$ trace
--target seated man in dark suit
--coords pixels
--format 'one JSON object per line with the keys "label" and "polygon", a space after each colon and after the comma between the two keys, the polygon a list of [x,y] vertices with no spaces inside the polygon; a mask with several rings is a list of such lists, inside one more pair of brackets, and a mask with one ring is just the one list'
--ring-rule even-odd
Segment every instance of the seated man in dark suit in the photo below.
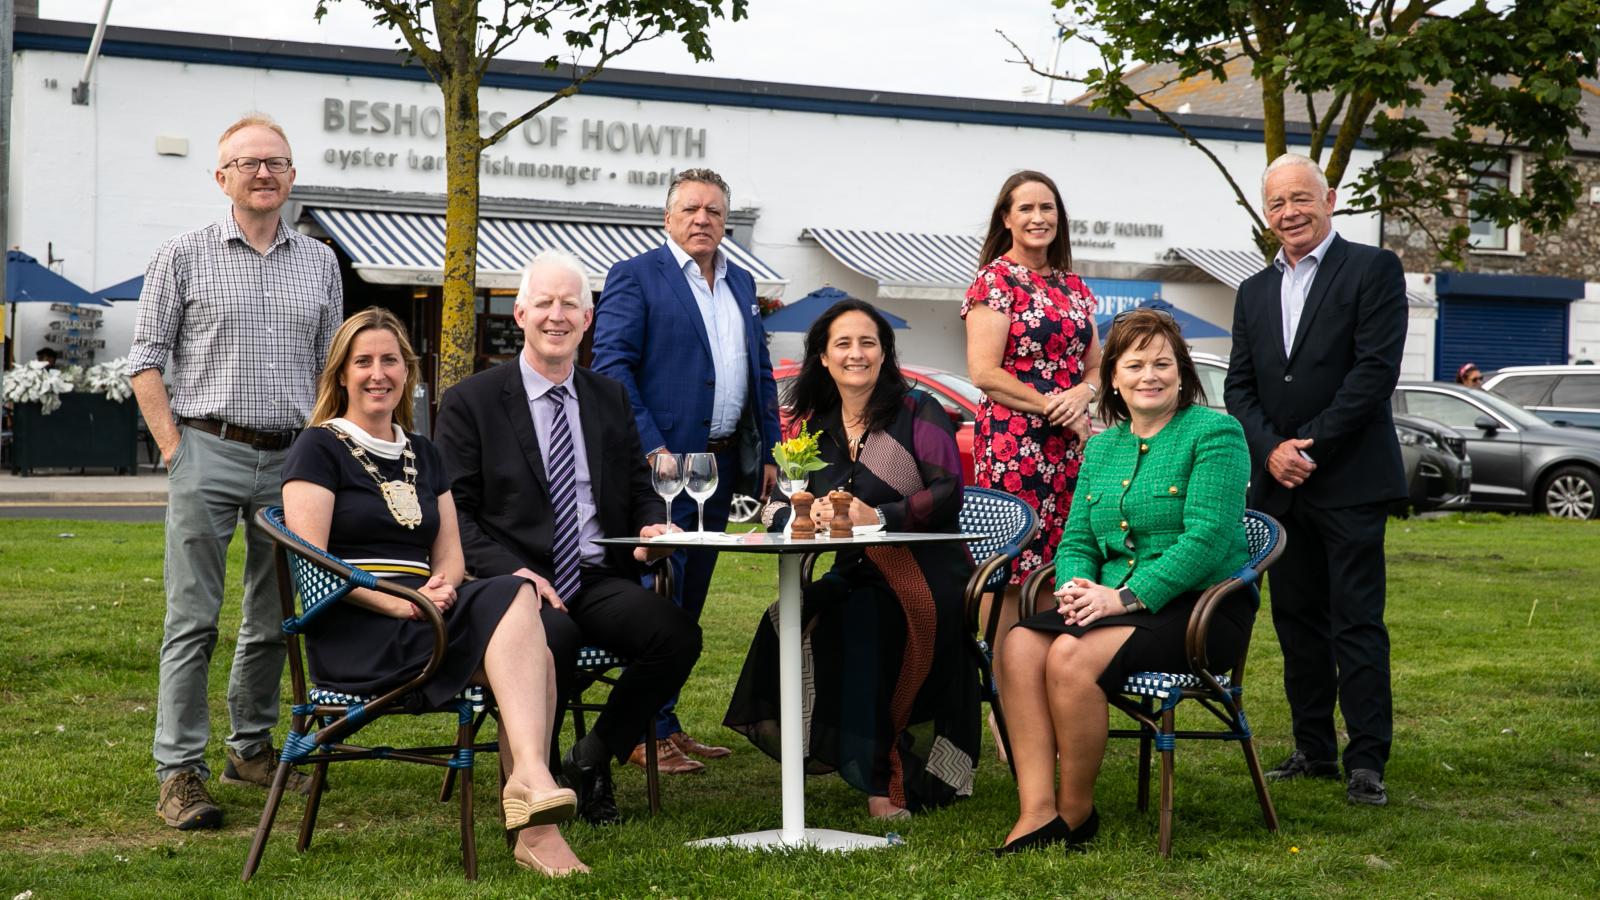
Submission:
{"label": "seated man in dark suit", "polygon": [[684,611],[639,584],[646,552],[601,547],[593,541],[606,536],[651,536],[673,530],[660,497],[653,491],[628,397],[621,384],[573,364],[578,345],[594,314],[582,264],[568,253],[546,250],[529,263],[515,304],[515,317],[526,338],[517,360],[469,377],[443,395],[435,439],[450,473],[468,571],[478,577],[513,574],[529,579],[544,605],[542,617],[557,671],[558,710],[568,699],[579,648],[592,643],[631,660],[591,731],[562,757],[562,773],[578,795],[579,815],[595,825],[619,820],[613,798],[609,759],[627,760],[655,713],[684,684],[701,650],[700,628]]}

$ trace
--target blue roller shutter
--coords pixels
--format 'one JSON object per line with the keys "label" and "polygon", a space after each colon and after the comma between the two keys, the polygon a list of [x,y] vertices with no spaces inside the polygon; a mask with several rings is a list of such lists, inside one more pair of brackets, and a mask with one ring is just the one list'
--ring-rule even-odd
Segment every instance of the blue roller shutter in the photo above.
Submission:
{"label": "blue roller shutter", "polygon": [[1459,367],[1469,361],[1486,370],[1518,365],[1563,364],[1568,361],[1569,308],[1567,303],[1503,298],[1455,297],[1440,299],[1438,325],[1436,331],[1435,378],[1452,381]]}

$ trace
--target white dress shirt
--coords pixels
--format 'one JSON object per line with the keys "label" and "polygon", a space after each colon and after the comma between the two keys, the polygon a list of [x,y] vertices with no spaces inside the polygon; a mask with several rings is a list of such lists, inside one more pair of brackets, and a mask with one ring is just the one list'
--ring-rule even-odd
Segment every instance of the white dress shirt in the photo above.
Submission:
{"label": "white dress shirt", "polygon": [[1283,344],[1286,356],[1290,354],[1293,343],[1309,292],[1323,258],[1336,232],[1330,229],[1329,234],[1312,250],[1307,253],[1296,263],[1290,264],[1281,246],[1272,263],[1282,274],[1280,290],[1283,330]]}
{"label": "white dress shirt", "polygon": [[700,270],[699,264],[672,240],[666,243],[682,271],[699,308],[710,344],[714,369],[713,403],[709,438],[714,440],[728,437],[736,431],[748,390],[748,372],[749,350],[747,346],[743,316],[727,279],[727,256],[719,249],[716,253],[714,267],[714,284],[708,285]]}

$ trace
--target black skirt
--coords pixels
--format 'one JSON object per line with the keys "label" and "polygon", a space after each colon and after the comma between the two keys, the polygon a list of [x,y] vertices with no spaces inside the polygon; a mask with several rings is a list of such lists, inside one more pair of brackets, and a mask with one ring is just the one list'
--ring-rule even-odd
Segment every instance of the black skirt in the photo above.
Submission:
{"label": "black skirt", "polygon": [[[426,621],[394,618],[344,600],[316,619],[306,635],[311,677],[318,687],[363,696],[377,696],[405,682],[423,670],[432,652],[434,631]],[[467,687],[482,662],[489,641],[525,580],[514,576],[499,576],[465,583],[458,588],[457,602],[443,615],[447,636],[446,654],[440,667],[414,698],[408,698],[408,707],[436,709]],[[427,580],[419,577],[392,579],[409,587],[418,588]]]}
{"label": "black skirt", "polygon": [[[1087,625],[1068,624],[1053,607],[1020,621],[1014,626],[1051,634],[1062,634],[1080,637],[1087,631],[1100,627],[1133,626],[1134,632],[1113,657],[1096,682],[1108,697],[1120,693],[1129,675],[1149,671],[1184,673],[1190,671],[1185,645],[1188,621],[1201,592],[1193,591],[1174,598],[1155,612],[1141,612],[1105,617]],[[1248,596],[1235,595],[1226,599],[1211,619],[1207,639],[1209,658],[1215,668],[1229,669],[1248,642],[1259,600],[1252,587]]]}

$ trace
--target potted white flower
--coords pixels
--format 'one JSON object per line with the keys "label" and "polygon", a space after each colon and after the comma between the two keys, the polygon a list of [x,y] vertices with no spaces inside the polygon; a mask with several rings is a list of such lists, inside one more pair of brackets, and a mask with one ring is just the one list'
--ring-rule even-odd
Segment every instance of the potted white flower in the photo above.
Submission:
{"label": "potted white flower", "polygon": [[137,407],[132,401],[127,359],[121,358],[89,367],[51,368],[41,361],[19,362],[4,374],[0,395],[14,408],[14,430],[11,468],[26,475],[39,468],[74,468],[109,467],[132,474],[137,473],[136,444]]}

